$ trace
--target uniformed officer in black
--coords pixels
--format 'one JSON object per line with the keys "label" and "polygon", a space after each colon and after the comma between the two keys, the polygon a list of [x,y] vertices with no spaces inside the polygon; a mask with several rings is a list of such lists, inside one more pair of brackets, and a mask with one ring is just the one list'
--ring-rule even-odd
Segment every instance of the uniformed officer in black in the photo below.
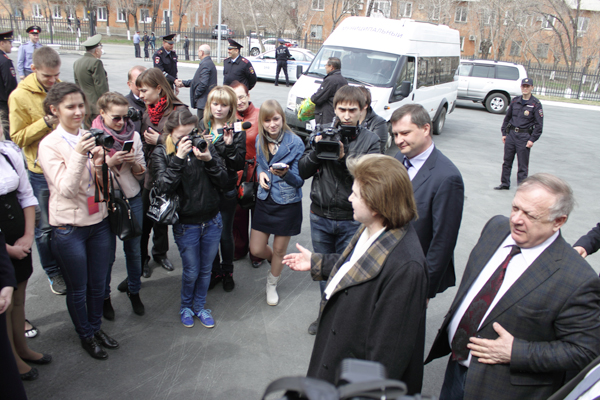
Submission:
{"label": "uniformed officer in black", "polygon": [[517,184],[521,183],[528,175],[528,169],[530,150],[536,140],[538,140],[542,133],[543,123],[543,110],[540,101],[535,97],[531,95],[533,88],[533,80],[530,78],[524,78],[521,84],[522,96],[515,97],[512,101],[508,109],[501,128],[502,134],[502,140],[504,144],[504,160],[502,168],[501,185],[494,188],[496,190],[508,190],[510,187],[510,177],[515,154],[517,155],[518,165]]}
{"label": "uniformed officer in black", "polygon": [[11,52],[13,37],[13,31],[9,31],[0,34],[0,114],[1,122],[5,138],[10,139],[8,112],[8,98],[10,94],[17,86],[16,71],[12,61],[7,54]]}
{"label": "uniformed officer in black", "polygon": [[229,57],[224,60],[224,74],[223,85],[230,85],[232,82],[237,81],[246,85],[249,91],[255,86],[257,79],[253,66],[248,60],[240,55],[240,50],[243,46],[231,39],[228,39],[229,44],[228,49],[228,53]]}
{"label": "uniformed officer in black", "polygon": [[189,61],[189,45],[190,41],[186,35],[185,38],[183,46],[185,56],[185,60],[188,61]]}
{"label": "uniformed officer in black", "polygon": [[177,56],[174,50],[174,38],[177,34],[172,34],[168,35],[162,36],[163,41],[163,45],[154,53],[153,58],[154,67],[159,68],[163,73],[169,83],[173,85],[177,79],[178,72],[177,65]]}
{"label": "uniformed officer in black", "polygon": [[287,60],[291,58],[291,55],[287,46],[285,46],[285,41],[282,39],[277,39],[280,44],[276,49],[276,56],[277,64],[275,80],[275,86],[278,86],[278,80],[280,72],[282,68],[286,79],[286,87],[289,87],[289,82],[287,66]]}

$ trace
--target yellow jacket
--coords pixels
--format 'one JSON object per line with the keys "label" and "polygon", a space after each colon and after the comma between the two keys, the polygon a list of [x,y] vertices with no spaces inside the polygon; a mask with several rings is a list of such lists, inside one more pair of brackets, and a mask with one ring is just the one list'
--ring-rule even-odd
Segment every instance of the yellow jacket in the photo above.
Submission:
{"label": "yellow jacket", "polygon": [[18,87],[12,92],[8,100],[10,128],[10,135],[13,142],[23,149],[27,162],[27,166],[29,170],[35,173],[43,173],[38,161],[37,163],[38,151],[39,142],[52,131],[53,127],[48,127],[43,118],[45,114],[43,110],[43,102],[47,93],[43,86],[38,81],[34,72],[19,83]]}

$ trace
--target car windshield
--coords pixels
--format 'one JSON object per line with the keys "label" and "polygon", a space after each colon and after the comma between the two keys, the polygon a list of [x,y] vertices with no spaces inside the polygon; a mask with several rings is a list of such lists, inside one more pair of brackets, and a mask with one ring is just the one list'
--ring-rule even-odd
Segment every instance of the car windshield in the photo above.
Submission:
{"label": "car windshield", "polygon": [[342,68],[342,75],[350,82],[374,86],[378,86],[387,87],[392,86],[395,71],[399,64],[400,55],[386,53],[354,48],[333,46],[323,46],[318,52],[308,70],[306,74],[321,77],[326,76],[325,66],[329,57],[336,57],[341,60]]}

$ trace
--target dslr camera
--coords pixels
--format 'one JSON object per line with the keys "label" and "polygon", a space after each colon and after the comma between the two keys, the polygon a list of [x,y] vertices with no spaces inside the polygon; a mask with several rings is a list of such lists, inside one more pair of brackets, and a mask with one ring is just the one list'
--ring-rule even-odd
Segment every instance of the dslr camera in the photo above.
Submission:
{"label": "dslr camera", "polygon": [[130,119],[131,121],[135,122],[141,120],[143,116],[143,112],[133,107],[129,107],[126,117]]}
{"label": "dslr camera", "polygon": [[194,128],[191,132],[189,136],[189,138],[191,141],[193,146],[197,148],[202,152],[203,152],[207,149],[208,145],[208,144],[204,138],[199,132],[198,128]]}
{"label": "dslr camera", "polygon": [[[356,139],[360,128],[356,126],[340,125],[336,126],[336,117],[330,127],[324,128],[318,127],[310,137],[310,140],[315,150],[317,157],[322,160],[338,160],[340,154],[341,142],[344,147],[347,147],[350,142]],[[319,135],[322,136],[321,140],[315,143],[314,138]]]}
{"label": "dslr camera", "polygon": [[114,138],[110,135],[106,133],[101,129],[94,128],[90,128],[92,129],[89,129],[90,134],[95,138],[95,145],[110,149],[111,148],[113,147],[114,143]]}

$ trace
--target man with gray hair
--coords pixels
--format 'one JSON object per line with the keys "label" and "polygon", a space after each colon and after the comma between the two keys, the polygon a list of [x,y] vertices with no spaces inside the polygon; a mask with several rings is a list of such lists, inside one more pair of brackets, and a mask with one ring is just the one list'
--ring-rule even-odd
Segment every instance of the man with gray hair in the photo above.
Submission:
{"label": "man with gray hair", "polygon": [[567,371],[579,372],[600,354],[600,279],[589,265],[561,236],[560,229],[566,222],[574,204],[573,192],[566,182],[550,174],[536,174],[524,180],[516,191],[510,217],[494,216],[485,226],[478,242],[471,253],[459,289],[432,347],[426,363],[451,353],[439,399],[546,399],[562,385]]}
{"label": "man with gray hair", "polygon": [[200,64],[192,80],[176,80],[175,83],[178,87],[190,87],[190,106],[197,109],[197,115],[200,120],[202,120],[208,94],[212,88],[217,85],[217,71],[210,55],[211,51],[210,45],[203,44],[198,47],[198,56],[200,59]]}

